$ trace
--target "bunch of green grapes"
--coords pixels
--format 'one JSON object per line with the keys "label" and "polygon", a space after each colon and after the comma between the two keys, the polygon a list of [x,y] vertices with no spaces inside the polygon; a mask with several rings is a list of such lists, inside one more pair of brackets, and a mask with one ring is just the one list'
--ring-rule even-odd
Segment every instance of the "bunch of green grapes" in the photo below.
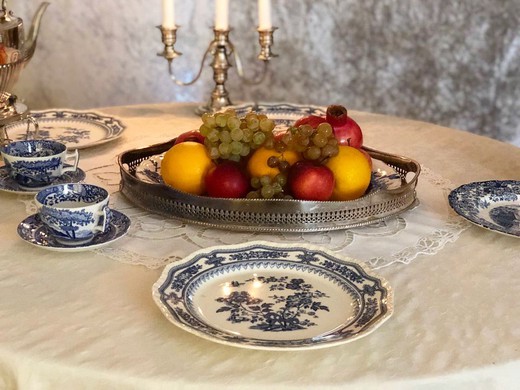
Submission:
{"label": "bunch of green grapes", "polygon": [[255,177],[251,178],[251,185],[254,191],[250,191],[247,195],[247,198],[261,198],[265,199],[280,198],[292,198],[289,196],[285,195],[284,188],[287,182],[287,173],[281,173],[272,178],[267,175],[260,177]]}
{"label": "bunch of green grapes", "polygon": [[252,150],[259,148],[261,146],[272,147],[274,143],[273,131],[275,124],[273,120],[267,118],[267,116],[253,112],[246,114],[243,118],[239,118],[234,110],[229,109],[224,112],[212,114],[206,113],[202,116],[203,123],[199,129],[200,133],[205,137],[205,145],[212,159],[216,160],[218,159],[229,160],[238,162],[244,157],[248,156]]}
{"label": "bunch of green grapes", "polygon": [[304,159],[316,161],[320,163],[325,161],[331,157],[335,156],[339,153],[338,142],[334,135],[332,127],[328,122],[320,123],[315,130],[309,125],[303,125],[296,127],[290,127],[280,140],[276,142],[274,147],[278,151],[282,151],[286,149],[291,149],[301,153]]}

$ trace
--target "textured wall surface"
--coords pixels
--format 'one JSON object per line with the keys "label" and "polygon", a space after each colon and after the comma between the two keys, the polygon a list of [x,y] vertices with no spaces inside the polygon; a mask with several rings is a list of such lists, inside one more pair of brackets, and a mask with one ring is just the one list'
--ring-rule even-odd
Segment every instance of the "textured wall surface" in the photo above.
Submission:
{"label": "textured wall surface", "polygon": [[[232,70],[227,86],[234,101],[285,101],[325,105],[338,102],[349,108],[417,119],[457,128],[520,144],[520,0],[432,0],[273,0],[273,23],[278,26],[273,51],[278,54],[264,83],[258,86],[245,86]],[[211,68],[205,67],[202,79],[190,87],[175,87],[169,79],[165,61],[155,54],[162,49],[159,31],[154,27],[161,22],[161,1],[95,0],[85,2],[66,0],[52,0],[42,23],[37,53],[23,74],[15,92],[32,108],[64,107],[83,108],[151,102],[183,101],[206,101],[213,86]],[[201,58],[212,36],[214,0],[177,0],[178,43],[175,47],[184,54],[174,62],[177,76],[189,80],[198,70]],[[231,36],[244,64],[247,75],[254,75],[260,68],[255,57],[258,49],[256,27],[257,21],[256,0],[231,0]],[[8,3],[16,14],[29,21],[40,0],[16,1]]]}

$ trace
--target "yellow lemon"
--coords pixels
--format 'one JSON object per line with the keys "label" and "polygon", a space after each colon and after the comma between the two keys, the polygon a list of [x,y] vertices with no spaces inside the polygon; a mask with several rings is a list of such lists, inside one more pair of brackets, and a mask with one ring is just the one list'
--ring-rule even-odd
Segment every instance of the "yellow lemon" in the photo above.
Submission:
{"label": "yellow lemon", "polygon": [[272,149],[268,149],[264,147],[260,147],[251,154],[247,164],[247,171],[251,177],[256,177],[269,176],[272,178],[281,172],[275,167],[269,167],[267,162],[270,157],[274,156],[286,161],[291,165],[300,159],[300,155],[296,152],[291,150],[287,150],[282,153],[276,151]]}
{"label": "yellow lemon", "polygon": [[204,182],[206,174],[215,164],[211,159],[205,146],[200,143],[190,141],[186,141],[175,145],[165,153],[161,163],[161,175],[165,183],[178,190],[197,195],[203,194],[205,190]]}
{"label": "yellow lemon", "polygon": [[365,155],[359,150],[353,147],[340,145],[338,155],[330,158],[326,165],[333,172],[335,179],[335,187],[333,192],[332,199],[341,201],[357,199],[363,195],[370,184],[371,176],[371,169],[369,161]]}

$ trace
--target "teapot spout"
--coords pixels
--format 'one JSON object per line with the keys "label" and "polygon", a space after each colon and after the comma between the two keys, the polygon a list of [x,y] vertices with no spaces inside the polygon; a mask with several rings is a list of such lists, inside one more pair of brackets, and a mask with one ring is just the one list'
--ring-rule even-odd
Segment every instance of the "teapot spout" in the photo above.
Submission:
{"label": "teapot spout", "polygon": [[33,18],[26,43],[24,46],[28,49],[25,50],[25,56],[28,58],[32,57],[35,50],[38,35],[40,27],[41,19],[45,11],[50,3],[48,2],[44,2],[40,4],[40,5]]}

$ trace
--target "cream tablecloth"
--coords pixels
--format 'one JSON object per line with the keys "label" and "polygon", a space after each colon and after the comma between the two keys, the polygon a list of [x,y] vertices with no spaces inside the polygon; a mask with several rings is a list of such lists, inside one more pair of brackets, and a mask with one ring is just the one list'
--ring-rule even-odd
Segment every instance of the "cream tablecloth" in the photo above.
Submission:
{"label": "cream tablecloth", "polygon": [[[29,212],[27,198],[2,192],[0,262],[0,389],[98,389],[293,388],[452,388],[514,388],[520,380],[520,305],[516,302],[520,292],[520,240],[471,226],[433,255],[419,255],[409,264],[394,263],[377,271],[391,283],[395,293],[395,311],[390,320],[372,334],[355,342],[332,348],[292,352],[277,352],[246,350],[213,343],[184,332],[169,323],[152,301],[151,288],[162,270],[114,261],[101,253],[87,252],[66,254],[47,251],[28,245],[16,235],[16,226]],[[364,130],[365,144],[373,148],[414,158],[455,185],[489,179],[520,179],[520,148],[448,128],[397,118],[358,112],[352,112]],[[120,139],[82,151],[80,165],[87,173],[87,181],[98,181],[101,156],[114,156],[107,164],[115,164],[115,155],[131,148],[162,142],[183,131],[197,127],[199,120],[193,113],[194,106],[187,103],[106,108],[101,111],[121,118],[128,127]],[[117,176],[102,179],[117,184]]]}

